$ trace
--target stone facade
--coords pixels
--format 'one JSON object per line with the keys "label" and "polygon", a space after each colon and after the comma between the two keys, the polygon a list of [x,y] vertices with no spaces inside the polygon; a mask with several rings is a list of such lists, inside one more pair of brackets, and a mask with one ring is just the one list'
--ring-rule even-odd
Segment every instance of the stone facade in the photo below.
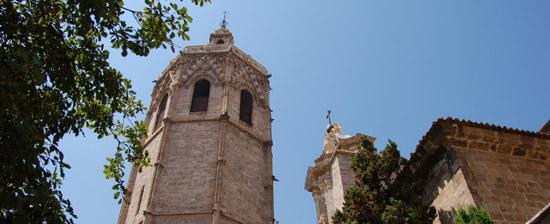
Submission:
{"label": "stone facade", "polygon": [[317,223],[322,224],[327,224],[332,223],[332,217],[336,211],[343,206],[345,193],[355,182],[354,175],[351,166],[351,162],[352,154],[356,152],[363,138],[373,142],[375,138],[361,134],[357,134],[354,136],[343,136],[339,134],[340,128],[339,124],[336,131],[332,129],[333,125],[328,128],[325,138],[324,150],[321,156],[315,160],[315,165],[308,168],[305,185],[305,189],[312,193],[316,207],[317,217]]}
{"label": "stone facade", "polygon": [[[452,224],[458,209],[473,206],[487,209],[490,216],[497,224],[545,223],[550,219],[550,121],[546,123],[539,132],[534,132],[451,118],[437,120],[420,142],[405,169],[411,169],[416,180],[424,189],[421,196],[424,203],[435,207],[438,215],[434,223],[439,224]],[[343,206],[345,192],[354,182],[351,167],[351,156],[356,150],[361,138],[365,137],[374,142],[374,138],[358,134],[353,137],[342,138],[335,142],[337,147],[330,146],[333,138],[325,137],[325,151],[308,170],[305,189],[312,193],[316,206],[318,223],[331,223],[334,212]]]}
{"label": "stone facade", "polygon": [[[118,221],[119,224],[176,224],[204,224],[273,223],[273,194],[271,122],[271,110],[269,106],[269,93],[270,89],[267,71],[264,67],[234,46],[232,35],[224,26],[211,34],[210,44],[186,47],[169,65],[159,78],[153,91],[151,105],[146,120],[149,127],[148,137],[143,142],[145,148],[149,153],[153,166],[144,168],[139,172],[133,169],[128,182],[127,202],[123,203]],[[191,112],[192,105],[197,95],[197,83],[202,80],[206,80],[210,83],[206,111]],[[243,89],[252,95],[252,118],[250,124],[240,119],[242,105],[241,98]]]}
{"label": "stone facade", "polygon": [[425,203],[433,205],[439,214],[436,223],[451,223],[458,209],[471,205],[487,209],[492,219],[499,224],[509,223],[514,224],[525,223],[550,201],[550,135],[540,132],[534,132],[448,118],[436,121],[417,147],[416,151],[411,157],[411,164],[409,168],[413,169],[418,180],[423,181],[425,186],[423,196]]}

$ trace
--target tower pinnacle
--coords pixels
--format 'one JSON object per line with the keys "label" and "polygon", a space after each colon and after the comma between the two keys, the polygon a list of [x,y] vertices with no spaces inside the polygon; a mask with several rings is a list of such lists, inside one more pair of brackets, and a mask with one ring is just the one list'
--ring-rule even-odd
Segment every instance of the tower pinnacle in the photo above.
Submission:
{"label": "tower pinnacle", "polygon": [[227,28],[228,22],[227,24],[226,15],[227,12],[225,10],[224,14],[224,18],[221,23],[221,27],[213,32],[210,36],[210,44],[213,45],[226,44],[230,44],[232,45],[234,43],[232,34]]}
{"label": "tower pinnacle", "polygon": [[227,11],[222,12],[224,13],[224,15],[223,19],[221,23],[221,27],[222,29],[226,29],[226,28],[228,24],[226,19]]}

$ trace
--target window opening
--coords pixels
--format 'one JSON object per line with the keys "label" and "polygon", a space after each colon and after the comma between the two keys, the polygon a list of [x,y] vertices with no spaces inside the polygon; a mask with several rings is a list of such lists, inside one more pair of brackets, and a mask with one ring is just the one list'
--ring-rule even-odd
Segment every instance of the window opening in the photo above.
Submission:
{"label": "window opening", "polygon": [[164,115],[167,102],[168,97],[167,93],[166,95],[164,95],[158,107],[156,120],[155,123],[155,130],[159,128],[163,118],[164,118]]}
{"label": "window opening", "polygon": [[251,125],[252,123],[253,100],[252,95],[246,90],[242,90],[241,93],[240,108],[240,112],[239,116],[240,120],[241,120]]}
{"label": "window opening", "polygon": [[204,79],[195,83],[193,92],[193,96],[191,106],[191,112],[206,112],[208,108],[208,104],[210,89],[211,85],[209,81]]}

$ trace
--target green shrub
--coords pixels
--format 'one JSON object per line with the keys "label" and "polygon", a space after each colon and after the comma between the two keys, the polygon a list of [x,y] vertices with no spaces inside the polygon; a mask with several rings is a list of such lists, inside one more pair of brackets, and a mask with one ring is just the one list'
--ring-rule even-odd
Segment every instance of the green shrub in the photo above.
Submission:
{"label": "green shrub", "polygon": [[494,224],[494,223],[489,216],[486,210],[482,208],[477,208],[473,206],[469,206],[471,207],[468,207],[467,211],[463,209],[462,208],[458,210],[458,213],[455,219],[455,223],[458,224]]}

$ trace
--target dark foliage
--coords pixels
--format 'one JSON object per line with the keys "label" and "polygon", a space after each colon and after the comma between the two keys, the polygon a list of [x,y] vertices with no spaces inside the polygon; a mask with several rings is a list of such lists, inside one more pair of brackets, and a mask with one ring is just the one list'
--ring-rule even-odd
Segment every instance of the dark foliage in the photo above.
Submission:
{"label": "dark foliage", "polygon": [[486,210],[481,208],[482,209],[479,209],[473,206],[469,206],[467,210],[461,209],[458,210],[458,213],[455,219],[455,223],[458,224],[494,224],[494,223],[489,216]]}
{"label": "dark foliage", "polygon": [[401,157],[396,144],[390,140],[385,149],[379,153],[372,143],[363,138],[359,152],[354,155],[352,161],[352,167],[354,171],[356,179],[356,184],[346,191],[345,202],[342,211],[337,211],[333,218],[333,223],[338,224],[361,224],[365,223],[374,224],[392,224],[396,223],[409,224],[425,224],[432,223],[435,216],[435,211],[432,207],[422,206],[416,185],[410,179],[411,175],[402,169],[407,161]]}
{"label": "dark foliage", "polygon": [[[103,43],[110,43],[111,47],[120,49],[124,57],[130,52],[140,56],[147,56],[150,50],[161,47],[174,49],[172,39],[178,37],[187,40],[188,23],[192,21],[185,8],[172,3],[162,3],[156,0],[145,0],[145,9],[135,10],[126,8],[122,0],[91,1],[87,0],[2,0],[0,6],[0,171],[0,223],[72,223],[75,214],[68,199],[64,198],[60,188],[65,169],[71,168],[63,159],[63,150],[58,147],[59,140],[67,134],[80,135],[87,127],[100,137],[111,136],[118,142],[113,158],[109,158],[104,172],[107,178],[115,180],[114,197],[118,198],[125,191],[123,179],[124,161],[128,161],[139,167],[149,164],[147,155],[140,146],[140,140],[146,132],[145,125],[131,118],[145,109],[136,97],[129,80],[108,63],[109,53]],[[127,14],[138,25],[132,26],[130,21],[124,21],[122,14]],[[201,5],[210,0],[191,0],[195,4]]]}

